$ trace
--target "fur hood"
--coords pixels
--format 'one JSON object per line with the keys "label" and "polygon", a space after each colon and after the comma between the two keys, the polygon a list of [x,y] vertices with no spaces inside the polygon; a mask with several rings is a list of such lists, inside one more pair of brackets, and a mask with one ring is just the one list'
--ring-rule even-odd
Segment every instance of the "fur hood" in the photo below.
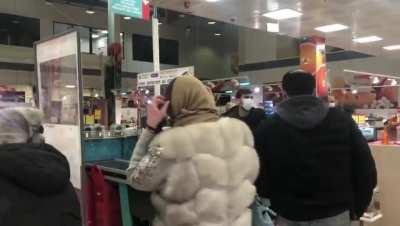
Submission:
{"label": "fur hood", "polygon": [[224,118],[216,122],[202,123],[181,127],[177,127],[164,132],[155,137],[149,145],[148,152],[138,163],[132,163],[128,173],[128,178],[132,186],[142,190],[153,191],[152,202],[158,213],[153,226],[251,226],[251,212],[248,208],[254,200],[256,190],[253,184],[258,175],[259,167],[258,157],[253,147],[254,143],[252,135],[248,127],[238,119]]}

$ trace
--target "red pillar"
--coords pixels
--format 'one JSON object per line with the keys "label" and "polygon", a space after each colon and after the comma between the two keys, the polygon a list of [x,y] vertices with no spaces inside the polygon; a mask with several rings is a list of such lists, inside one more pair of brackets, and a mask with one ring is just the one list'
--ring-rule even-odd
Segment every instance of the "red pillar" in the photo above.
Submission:
{"label": "red pillar", "polygon": [[304,37],[300,45],[300,68],[305,71],[312,73],[316,79],[316,90],[317,96],[323,97],[328,95],[327,74],[326,61],[325,38],[316,36],[309,37]]}

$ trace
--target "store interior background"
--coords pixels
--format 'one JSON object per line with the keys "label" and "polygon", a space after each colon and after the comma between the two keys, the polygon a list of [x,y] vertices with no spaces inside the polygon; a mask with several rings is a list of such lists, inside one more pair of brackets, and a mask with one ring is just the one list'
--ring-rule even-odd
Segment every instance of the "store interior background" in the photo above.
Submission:
{"label": "store interior background", "polygon": [[[299,39],[304,36],[318,35],[326,38],[328,78],[331,84],[337,79],[346,79],[352,75],[343,71],[350,70],[400,77],[400,51],[388,51],[383,49],[384,46],[400,44],[400,29],[396,29],[400,15],[400,1],[396,0],[253,0],[221,0],[213,2],[204,0],[154,0],[153,4],[159,7],[158,14],[159,21],[161,69],[194,66],[196,76],[203,80],[227,78],[241,76],[247,77],[253,85],[279,83],[286,72],[299,67]],[[35,60],[33,43],[63,32],[70,28],[74,28],[80,31],[81,39],[84,96],[104,97],[104,79],[107,43],[107,0],[0,0],[0,87],[6,87],[25,92],[25,101],[31,104],[33,97],[33,86],[35,78],[34,65]],[[137,73],[153,72],[152,54],[151,43],[152,28],[151,22],[125,18],[119,16],[118,20],[124,52],[124,58],[122,64],[122,88],[129,90],[136,89]],[[397,216],[400,202],[399,187],[396,183],[400,178],[396,173],[400,155],[390,151],[387,155],[383,152],[375,152],[378,168],[385,169],[379,172],[382,183],[385,216],[379,224],[370,224],[376,226],[391,226],[400,225],[400,220]],[[288,7],[303,13],[301,17],[278,21],[263,17],[262,13]],[[350,29],[324,34],[313,29],[317,26],[339,23],[347,25]],[[362,44],[354,43],[352,38],[374,35],[382,37],[382,41]],[[268,31],[267,23],[279,23],[279,32]],[[143,50],[139,52],[135,52],[135,45]],[[191,2],[190,7],[185,6],[184,2]],[[397,152],[398,147],[392,149]]]}
{"label": "store interior background", "polygon": [[[277,1],[269,0],[262,3],[246,4],[240,1],[236,1],[229,4],[222,2],[209,3],[202,1],[193,1],[190,9],[185,8],[182,1],[155,1],[155,3],[175,11],[159,9],[160,28],[160,39],[176,40],[178,60],[176,65],[161,64],[161,69],[195,65],[196,76],[202,79],[212,79],[247,75],[253,84],[271,83],[280,81],[283,74],[287,71],[298,67],[299,37],[306,35],[318,35],[327,37],[327,53],[336,52],[336,55],[328,59],[329,78],[344,76],[343,70],[347,69],[396,76],[400,68],[397,62],[400,57],[400,53],[393,51],[384,51],[381,46],[395,44],[396,30],[382,24],[395,24],[392,19],[396,19],[395,6],[400,4],[393,1],[370,1],[368,5],[363,1],[331,1],[315,3],[292,1]],[[104,89],[103,80],[106,44],[107,16],[105,1],[68,1],[58,0],[54,1],[36,0],[1,0],[0,11],[2,19],[0,33],[3,37],[8,34],[8,28],[14,29],[20,40],[26,31],[30,34],[32,41],[45,38],[66,30],[72,25],[81,31],[82,60],[85,90],[94,89],[101,97]],[[33,66],[34,58],[32,43],[28,39],[28,46],[8,45],[6,41],[13,41],[3,38],[0,47],[0,84],[11,86],[26,92],[27,102],[31,99],[34,70]],[[133,59],[132,34],[151,36],[151,23],[134,19],[128,20],[119,17],[124,48],[123,73],[122,88],[134,88],[136,83],[136,73],[153,71],[153,63]],[[301,19],[297,18],[279,21],[280,33],[267,32],[266,24],[272,21],[260,15],[266,3],[270,7],[312,9],[311,13],[305,12]],[[318,32],[310,28],[335,22],[339,22],[352,27],[348,30],[326,34]],[[379,35],[385,39],[381,42],[366,44],[356,44],[352,42],[352,36]],[[385,21],[377,20],[378,16],[371,16],[372,10],[374,15],[385,15]],[[211,17],[211,19],[189,15],[188,13]],[[350,12],[345,8],[358,8],[356,12]],[[89,54],[89,36],[93,52]],[[95,14],[88,14],[87,9],[93,10]],[[366,7],[372,3],[375,7]],[[32,26],[32,19],[36,25]],[[209,25],[208,22],[217,22]],[[226,8],[230,4],[235,5]]]}

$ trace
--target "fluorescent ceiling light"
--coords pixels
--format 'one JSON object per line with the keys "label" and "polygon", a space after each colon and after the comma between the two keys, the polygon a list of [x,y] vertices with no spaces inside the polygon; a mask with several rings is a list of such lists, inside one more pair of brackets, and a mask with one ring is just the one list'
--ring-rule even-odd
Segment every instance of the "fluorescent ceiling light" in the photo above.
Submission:
{"label": "fluorescent ceiling light", "polygon": [[367,37],[354,38],[353,41],[357,43],[366,43],[375,42],[383,40],[383,38],[376,36],[365,36]]}
{"label": "fluorescent ceiling light", "polygon": [[267,23],[267,31],[269,32],[278,33],[280,29],[279,28],[279,24],[277,23]]}
{"label": "fluorescent ceiling light", "polygon": [[101,33],[104,34],[108,34],[108,31],[106,30],[102,30]]}
{"label": "fluorescent ceiling light", "polygon": [[217,36],[221,36],[221,34],[220,33],[216,33],[213,35]]}
{"label": "fluorescent ceiling light", "polygon": [[315,30],[320,31],[326,33],[339,31],[348,29],[349,27],[345,25],[339,24],[331,24],[333,25],[328,25],[322,26],[315,28]]}
{"label": "fluorescent ceiling light", "polygon": [[263,16],[269,18],[277,20],[282,20],[287,19],[294,18],[302,16],[302,13],[299,12],[294,10],[288,9],[281,9],[283,10],[279,10],[271,12],[270,12],[263,14]]}
{"label": "fluorescent ceiling light", "polygon": [[93,14],[95,14],[95,11],[89,9],[88,8],[85,12],[90,15]]}
{"label": "fluorescent ceiling light", "polygon": [[389,51],[397,50],[400,50],[400,45],[392,45],[390,46],[386,46],[382,48]]}
{"label": "fluorescent ceiling light", "polygon": [[206,0],[206,2],[216,2],[220,0],[218,0]]}
{"label": "fluorescent ceiling light", "polygon": [[73,89],[77,87],[74,85],[66,85],[65,88]]}
{"label": "fluorescent ceiling light", "polygon": [[248,82],[244,82],[240,83],[240,86],[248,86],[252,83]]}
{"label": "fluorescent ceiling light", "polygon": [[92,38],[99,38],[99,35],[97,34],[92,34]]}
{"label": "fluorescent ceiling light", "polygon": [[215,25],[217,23],[214,21],[209,21],[208,24],[211,25]]}
{"label": "fluorescent ceiling light", "polygon": [[128,16],[126,16],[122,18],[125,20],[130,20],[132,18]]}

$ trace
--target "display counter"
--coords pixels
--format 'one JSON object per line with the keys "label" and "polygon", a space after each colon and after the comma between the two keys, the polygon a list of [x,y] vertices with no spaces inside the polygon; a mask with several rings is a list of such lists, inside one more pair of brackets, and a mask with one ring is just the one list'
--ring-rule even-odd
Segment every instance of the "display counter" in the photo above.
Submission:
{"label": "display counter", "polygon": [[365,225],[372,226],[396,226],[400,225],[400,156],[400,145],[383,145],[375,143],[370,145],[376,164],[378,176],[378,184],[380,192],[381,206],[383,217],[375,222],[371,223],[365,223]]}

